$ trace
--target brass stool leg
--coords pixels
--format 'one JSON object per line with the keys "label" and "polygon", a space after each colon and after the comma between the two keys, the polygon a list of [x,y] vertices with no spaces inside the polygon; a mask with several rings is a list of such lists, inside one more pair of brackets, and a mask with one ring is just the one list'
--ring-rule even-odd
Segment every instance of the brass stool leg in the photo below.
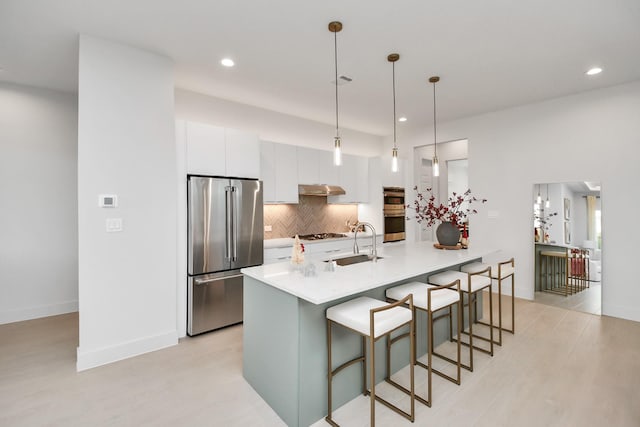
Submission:
{"label": "brass stool leg", "polygon": [[370,397],[370,419],[371,427],[375,427],[375,402],[376,398],[375,393],[375,340],[372,335],[369,339],[369,353],[370,364],[369,368],[370,372],[370,388],[371,392]]}
{"label": "brass stool leg", "polygon": [[498,344],[500,346],[502,346],[502,305],[501,300],[502,302],[502,297],[501,284],[502,280],[500,277],[498,280],[498,314],[499,318],[498,327],[498,335],[499,333]]}
{"label": "brass stool leg", "polygon": [[328,406],[327,410],[328,414],[326,418],[325,417],[326,421],[335,426],[336,425],[332,420],[332,379],[333,375],[332,368],[332,360],[331,337],[331,322],[328,318],[326,327],[327,333],[328,365],[327,371],[328,373],[328,381],[327,400]]}
{"label": "brass stool leg", "polygon": [[468,295],[468,302],[469,324],[469,354],[470,358],[469,369],[473,373],[473,322],[471,297],[472,295],[470,292]]}

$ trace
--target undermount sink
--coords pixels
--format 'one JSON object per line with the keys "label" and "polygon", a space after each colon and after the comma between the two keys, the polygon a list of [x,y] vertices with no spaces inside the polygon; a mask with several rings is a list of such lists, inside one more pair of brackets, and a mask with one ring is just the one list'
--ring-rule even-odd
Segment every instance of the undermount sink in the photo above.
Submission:
{"label": "undermount sink", "polygon": [[[359,254],[346,257],[333,259],[324,261],[327,262],[335,261],[338,266],[344,266],[354,264],[371,261],[373,260],[373,256],[365,254]],[[379,255],[376,259],[383,259]]]}

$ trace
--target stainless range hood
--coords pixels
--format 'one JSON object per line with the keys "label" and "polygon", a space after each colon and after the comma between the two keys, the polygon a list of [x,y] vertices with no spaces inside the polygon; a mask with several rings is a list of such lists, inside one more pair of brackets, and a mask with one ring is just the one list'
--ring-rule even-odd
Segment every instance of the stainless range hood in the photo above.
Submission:
{"label": "stainless range hood", "polygon": [[342,187],[334,185],[317,184],[309,185],[303,185],[301,184],[298,186],[299,190],[299,195],[312,196],[330,196],[345,195],[346,193]]}

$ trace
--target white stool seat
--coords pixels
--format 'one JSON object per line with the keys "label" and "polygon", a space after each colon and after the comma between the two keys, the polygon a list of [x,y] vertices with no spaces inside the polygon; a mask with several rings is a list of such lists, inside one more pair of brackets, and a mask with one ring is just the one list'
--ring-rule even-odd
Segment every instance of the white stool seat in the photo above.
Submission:
{"label": "white stool seat", "polygon": [[[365,336],[370,336],[370,310],[388,305],[388,303],[369,297],[360,297],[328,308],[326,312],[326,317],[332,321],[354,330]],[[374,314],[374,338],[377,338],[412,320],[412,311],[403,307],[395,307],[385,311]]]}
{"label": "white stool seat", "polygon": [[[428,283],[441,286],[446,285],[456,280],[460,280],[460,289],[464,292],[469,292],[468,282],[469,284],[469,277],[467,273],[458,271],[446,271],[428,277]],[[491,278],[486,276],[476,275],[471,277],[471,292],[473,293],[491,285]]]}
{"label": "white stool seat", "polygon": [[466,264],[461,267],[461,271],[467,273],[475,273],[484,270],[490,266],[491,268],[491,275],[493,279],[503,279],[513,274],[515,270],[511,265],[503,265],[500,271],[500,277],[498,274],[499,272],[497,263],[493,264],[488,264],[480,262],[475,262]]}
{"label": "white stool seat", "polygon": [[413,304],[418,308],[432,312],[448,306],[460,300],[460,295],[457,291],[449,289],[442,289],[431,292],[431,307],[427,307],[427,295],[428,289],[436,286],[420,282],[411,282],[394,287],[386,290],[386,297],[396,300],[400,300],[409,294],[413,294]]}

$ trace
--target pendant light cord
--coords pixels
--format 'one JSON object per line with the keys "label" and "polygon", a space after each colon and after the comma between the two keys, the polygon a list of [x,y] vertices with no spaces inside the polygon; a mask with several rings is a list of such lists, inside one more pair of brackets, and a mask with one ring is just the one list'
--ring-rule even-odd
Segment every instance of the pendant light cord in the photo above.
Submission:
{"label": "pendant light cord", "polygon": [[395,60],[392,64],[393,92],[393,120],[394,142],[394,148],[397,148],[396,139],[396,97],[395,76]]}
{"label": "pendant light cord", "polygon": [[338,122],[339,124],[338,103],[338,78],[337,55],[337,32],[334,32],[334,53],[335,75],[335,100],[336,122],[336,136],[339,136],[339,127]]}
{"label": "pendant light cord", "polygon": [[437,143],[436,122],[436,82],[434,82],[433,85],[433,108],[434,128],[434,156],[437,156]]}

